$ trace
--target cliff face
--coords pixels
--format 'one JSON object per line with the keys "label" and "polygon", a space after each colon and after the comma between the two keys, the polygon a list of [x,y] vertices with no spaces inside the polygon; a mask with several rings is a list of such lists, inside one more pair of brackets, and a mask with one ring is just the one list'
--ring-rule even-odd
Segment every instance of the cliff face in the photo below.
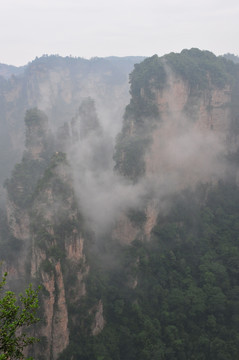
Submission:
{"label": "cliff face", "polygon": [[[53,150],[57,145],[49,134],[48,123],[46,115],[37,109],[32,109],[27,112],[25,118],[26,132],[26,148],[21,162],[15,166],[11,177],[6,183],[6,188],[8,193],[7,208],[8,238],[13,240],[18,247],[13,259],[5,259],[3,270],[8,271],[10,281],[13,287],[21,289],[27,280],[42,285],[41,298],[41,322],[36,331],[44,346],[44,357],[41,347],[35,346],[33,355],[40,359],[57,359],[60,353],[69,345],[70,327],[69,323],[79,322],[79,314],[71,309],[79,308],[81,299],[86,294],[85,283],[85,277],[89,271],[84,250],[85,244],[85,228],[74,193],[72,180],[70,174],[70,167],[66,160],[66,154]],[[1,253],[2,260],[7,254]]]}
{"label": "cliff face", "polygon": [[[100,233],[94,235],[90,208],[87,203],[97,205],[92,213],[104,219],[104,211],[111,216],[111,200],[99,207],[102,202],[91,202],[91,196],[102,196],[100,184],[111,176],[111,144],[102,127],[92,99],[84,99],[77,114],[59,130],[57,139],[51,134],[50,129],[58,126],[70,113],[85,93],[90,93],[105,106],[112,100],[114,110],[108,110],[111,115],[123,104],[125,85],[108,83],[110,72],[104,68],[104,62],[96,61],[102,73],[92,70],[85,78],[79,70],[80,66],[88,67],[88,62],[75,63],[74,71],[62,67],[61,61],[48,69],[43,58],[30,65],[26,88],[32,105],[40,105],[47,110],[51,120],[41,111],[35,108],[28,111],[25,118],[26,134],[25,151],[21,162],[15,166],[11,177],[6,183],[7,194],[7,235],[13,256],[4,248],[1,254],[6,260],[3,269],[9,271],[9,277],[16,288],[20,288],[30,281],[43,286],[40,297],[41,322],[35,332],[41,339],[39,346],[34,347],[34,357],[40,360],[91,358],[114,358],[112,349],[128,337],[135,339],[135,335],[141,326],[155,335],[151,338],[159,338],[156,321],[148,327],[150,316],[143,318],[144,306],[140,303],[144,297],[141,286],[156,295],[148,297],[147,301],[155,300],[154,306],[161,309],[157,301],[168,293],[163,291],[164,281],[161,288],[156,285],[164,269],[158,270],[158,260],[161,253],[170,243],[184,237],[180,230],[184,225],[179,213],[171,216],[177,218],[168,229],[166,216],[176,193],[189,187],[196,188],[197,182],[203,184],[214,183],[225,177],[238,147],[239,119],[238,91],[239,87],[238,67],[207,52],[200,52],[193,50],[179,54],[170,54],[162,58],[155,56],[136,66],[130,77],[131,85],[131,100],[125,111],[122,131],[118,136],[114,157],[116,170],[122,177],[113,176],[113,181],[119,181],[113,203],[122,196],[119,202],[122,213],[104,230],[100,221]],[[8,94],[8,100],[13,102],[18,91],[13,87]],[[155,276],[153,287],[147,285],[147,276]],[[131,316],[134,320],[129,331],[124,327]],[[135,348],[145,339],[140,330]],[[122,350],[121,357],[126,359],[133,346],[129,346],[126,353]],[[173,248],[169,255],[171,265],[176,259]],[[151,343],[148,358],[158,356],[158,352],[150,353]],[[150,269],[149,258],[152,258],[153,270]],[[202,189],[203,199],[208,197]],[[158,254],[152,254],[157,247]],[[53,117],[58,123],[52,124]],[[153,244],[156,235],[158,242]]]}
{"label": "cliff face", "polygon": [[181,116],[186,116],[195,123],[198,128],[203,131],[215,130],[216,132],[227,135],[231,125],[231,112],[230,105],[232,100],[231,97],[232,90],[230,85],[228,84],[221,88],[219,88],[212,84],[210,80],[210,75],[208,74],[209,87],[195,93],[191,93],[190,85],[180,76],[174,73],[166,67],[167,81],[165,88],[161,90],[155,89],[155,100],[163,122],[169,122],[169,126],[176,126],[179,121]]}
{"label": "cliff face", "polygon": [[43,174],[40,182],[33,195],[31,202],[25,209],[21,209],[15,204],[13,199],[8,201],[8,212],[9,230],[12,235],[24,244],[18,253],[17,259],[13,264],[7,261],[3,269],[9,272],[10,280],[21,282],[27,279],[42,285],[41,298],[41,322],[38,328],[37,333],[44,345],[44,357],[41,349],[36,346],[33,355],[40,359],[57,359],[59,354],[69,345],[69,321],[79,321],[77,314],[73,315],[69,309],[80,306],[80,302],[86,291],[84,279],[89,270],[84,252],[85,241],[84,234],[84,226],[77,207],[71,180],[69,176],[69,167],[65,161],[65,156],[61,153],[56,153]]}
{"label": "cliff face", "polygon": [[[160,118],[160,122],[151,134],[151,144],[145,157],[146,174],[153,173],[166,170],[170,171],[170,166],[173,170],[177,166],[176,162],[182,162],[186,172],[193,174],[193,162],[195,158],[199,159],[200,155],[196,153],[199,148],[195,148],[191,155],[192,147],[190,141],[190,137],[199,142],[198,146],[207,146],[207,140],[213,144],[213,142],[224,149],[225,152],[235,149],[237,144],[232,135],[232,117],[231,106],[232,100],[231,95],[232,91],[231,86],[227,84],[221,89],[212,85],[208,88],[191,95],[189,84],[176,74],[171,73],[167,78],[165,89],[159,90],[153,90],[155,95],[155,100]],[[205,175],[204,181],[210,180],[210,173]],[[187,165],[187,160],[193,161],[189,169],[189,162]],[[200,176],[196,175],[195,181],[199,180]],[[184,153],[180,159],[180,154],[183,150]],[[186,160],[185,153],[190,157]],[[177,144],[181,138],[182,144]],[[169,149],[167,144],[170,144],[171,149]],[[179,152],[177,157],[176,155],[177,150]]]}
{"label": "cliff face", "polygon": [[[238,145],[238,127],[239,111],[235,100],[238,96],[238,82],[239,74],[237,66],[221,58],[217,58],[211,53],[193,49],[189,51],[185,50],[180,54],[170,54],[158,59],[156,55],[136,66],[131,76],[131,100],[125,112],[122,132],[119,136],[115,154],[116,168],[120,173],[136,182],[149,181],[154,183],[154,192],[160,193],[164,192],[165,196],[176,191],[180,191],[188,186],[194,186],[199,182],[205,183],[224,178],[227,170],[226,159],[227,154],[237,151]],[[157,209],[161,205],[155,204],[157,198],[162,198],[162,195],[155,195],[156,199],[150,200],[145,209],[147,220],[145,226],[145,235],[148,239],[157,218]]]}
{"label": "cliff face", "polygon": [[[179,191],[189,186],[193,186],[201,181],[204,183],[215,181],[224,176],[225,169],[224,164],[219,162],[218,157],[222,156],[227,153],[234,150],[239,144],[232,135],[232,130],[231,95],[232,91],[231,86],[227,84],[221,89],[212,85],[207,89],[203,90],[196,94],[191,94],[189,84],[176,74],[171,73],[167,78],[166,88],[162,90],[155,90],[155,101],[160,117],[160,123],[151,134],[151,144],[147,150],[144,158],[145,164],[145,176],[149,177],[164,173],[164,180],[173,181],[173,191]],[[146,212],[147,216],[147,225],[145,229],[145,236],[149,237],[150,232],[156,223],[157,217],[157,212],[153,202],[148,204]]]}
{"label": "cliff face", "polygon": [[[44,317],[44,321],[41,326],[39,333],[42,337],[46,337],[47,341],[45,358],[49,359],[56,359],[61,352],[66,348],[69,343],[69,306],[80,302],[81,296],[85,294],[84,276],[87,272],[87,268],[85,264],[84,245],[84,238],[81,232],[82,230],[79,220],[79,215],[74,204],[75,200],[70,179],[66,173],[67,165],[64,165],[64,160],[60,153],[55,155],[53,168],[50,175],[43,177],[41,186],[41,190],[36,197],[32,208],[31,225],[31,233],[32,239],[30,260],[31,278],[36,279],[43,285],[42,306],[42,312]],[[69,281],[69,277],[74,277],[74,281]]]}
{"label": "cliff face", "polygon": [[0,183],[8,176],[16,161],[20,161],[20,155],[24,148],[24,116],[27,109],[36,107],[45,112],[49,119],[49,124],[51,129],[56,129],[66,121],[68,121],[73,117],[77,110],[81,101],[86,97],[91,97],[96,100],[97,109],[104,118],[105,123],[115,135],[120,128],[122,115],[129,98],[128,91],[128,74],[132,69],[135,62],[141,61],[140,57],[97,59],[87,60],[79,58],[62,58],[59,56],[44,56],[35,60],[17,72],[10,68],[12,76],[4,78],[0,76],[0,123],[1,129],[0,140],[1,146],[0,163],[1,169]]}

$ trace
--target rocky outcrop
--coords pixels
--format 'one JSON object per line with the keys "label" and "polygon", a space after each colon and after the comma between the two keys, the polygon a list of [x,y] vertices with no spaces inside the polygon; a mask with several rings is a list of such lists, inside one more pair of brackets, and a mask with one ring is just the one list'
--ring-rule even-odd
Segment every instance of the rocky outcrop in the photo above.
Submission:
{"label": "rocky outcrop", "polygon": [[[214,86],[192,95],[190,92],[189,84],[175,74],[170,73],[166,88],[162,90],[155,91],[156,99],[155,98],[160,118],[160,123],[151,134],[151,145],[146,152],[145,161],[146,175],[155,173],[175,171],[178,165],[182,166],[184,172],[185,180],[189,172],[193,173],[193,166],[195,159],[200,160],[200,147],[204,148],[208,146],[212,146],[211,156],[215,150],[220,156],[220,151],[229,151],[236,145],[232,143],[231,132],[232,121],[231,112],[231,90],[228,84],[220,90]],[[210,170],[202,180],[205,181],[210,180]],[[200,175],[196,174],[195,179],[200,180]],[[187,182],[191,181],[190,175]]]}
{"label": "rocky outcrop", "polygon": [[[68,323],[76,320],[69,310],[69,306],[79,306],[81,298],[86,294],[85,277],[89,270],[86,260],[84,249],[85,240],[83,235],[84,229],[74,194],[69,168],[65,154],[56,152],[46,168],[42,168],[37,182],[28,187],[25,173],[29,164],[23,161],[18,166],[24,176],[15,171],[8,184],[8,189],[12,188],[12,184],[23,187],[23,192],[29,191],[29,200],[25,203],[20,189],[8,199],[8,221],[10,234],[23,244],[13,266],[11,262],[4,264],[4,270],[8,270],[11,281],[19,282],[19,279],[27,279],[42,286],[41,296],[41,316],[42,320],[36,331],[38,336],[45,339],[44,359],[51,360],[57,359],[59,355],[69,344],[70,328]],[[29,141],[32,145],[28,147],[25,157],[30,160],[30,164],[37,164],[41,166],[42,151],[39,151],[36,160],[32,153],[36,154],[32,138],[34,134],[30,131]],[[37,345],[34,349],[34,356],[43,358],[41,349]]]}
{"label": "rocky outcrop", "polygon": [[7,209],[7,218],[10,229],[13,236],[17,238],[27,242],[29,240],[30,236],[29,226],[30,222],[29,216],[28,212],[23,210],[19,207],[12,201],[8,199],[7,204],[6,211]]}
{"label": "rocky outcrop", "polygon": [[47,337],[46,359],[57,359],[58,355],[69,345],[69,312],[68,308],[69,304],[77,304],[85,293],[84,277],[88,270],[84,253],[84,239],[81,235],[77,208],[75,206],[75,200],[70,178],[66,169],[67,165],[62,154],[57,153],[52,161],[55,165],[51,164],[52,174],[44,177],[42,181],[41,189],[34,201],[32,212],[31,221],[33,241],[31,260],[32,277],[39,279],[44,289],[42,297],[42,310],[45,320],[39,331],[40,334]]}
{"label": "rocky outcrop", "polygon": [[181,77],[174,73],[167,68],[167,83],[165,88],[161,90],[154,90],[156,98],[156,103],[163,122],[169,122],[169,128],[173,128],[182,121],[182,117],[186,117],[190,121],[194,122],[196,127],[200,130],[207,132],[211,130],[221,134],[221,136],[228,136],[231,125],[231,100],[232,89],[230,85],[226,84],[223,88],[219,88],[212,84],[211,85],[210,76],[208,73],[208,78],[209,86],[202,90],[192,93],[188,82]]}
{"label": "rocky outcrop", "polygon": [[130,244],[136,237],[136,235],[141,231],[136,227],[138,226],[134,226],[126,214],[121,214],[120,218],[118,220],[115,225],[112,235],[113,239],[120,241],[123,244]]}
{"label": "rocky outcrop", "polygon": [[99,334],[103,329],[105,324],[105,322],[103,314],[103,304],[101,300],[100,300],[96,307],[95,312],[94,322],[92,328],[92,334],[95,335]]}
{"label": "rocky outcrop", "polygon": [[41,273],[42,278],[42,282],[44,289],[48,294],[43,299],[44,323],[41,329],[40,334],[47,338],[47,344],[45,350],[45,354],[47,359],[57,359],[57,356],[65,349],[69,342],[68,315],[65,292],[62,270],[61,267],[60,262],[57,262],[54,266],[54,270],[50,274],[43,271]]}
{"label": "rocky outcrop", "polygon": [[[238,127],[239,112],[235,99],[239,97],[237,84],[239,77],[238,67],[234,64],[228,64],[223,58],[217,58],[211,53],[192,49],[178,54],[170,54],[158,59],[156,55],[136,66],[134,71],[131,75],[131,100],[125,111],[123,128],[117,142],[115,157],[117,170],[123,175],[135,182],[153,184],[151,190],[156,198],[152,201],[152,194],[145,206],[146,221],[144,225],[144,234],[146,239],[150,238],[150,233],[156,222],[158,210],[162,207],[163,199],[174,192],[179,191],[189,186],[194,186],[199,182],[214,182],[228,175],[228,167],[225,159],[227,154],[237,150],[239,144],[238,139]],[[117,235],[125,243],[125,237],[123,229],[127,229],[129,243],[136,235],[138,230],[130,231],[127,218],[120,224],[121,232]],[[234,80],[230,77],[233,72]]]}
{"label": "rocky outcrop", "polygon": [[[134,63],[143,60],[139,57],[100,59],[87,60],[79,58],[63,58],[59,56],[44,56],[36,59],[23,68],[18,69],[11,69],[13,76],[8,79],[0,78],[0,125],[1,129],[0,138],[1,149],[0,156],[0,165],[1,169],[0,182],[4,180],[9,174],[16,162],[19,161],[24,147],[24,116],[27,109],[37,107],[46,113],[50,122],[50,128],[55,130],[65,122],[70,120],[75,114],[83,98],[90,97],[95,99],[97,110],[100,116],[104,116],[104,123],[114,136],[120,129],[123,112],[129,98],[128,74],[132,70]],[[0,73],[4,70],[3,65],[0,64]]]}
{"label": "rocky outcrop", "polygon": [[152,200],[147,204],[145,212],[146,216],[146,220],[144,226],[144,233],[147,240],[151,239],[150,238],[151,232],[154,226],[156,225],[158,213],[158,205],[157,201],[153,200]]}

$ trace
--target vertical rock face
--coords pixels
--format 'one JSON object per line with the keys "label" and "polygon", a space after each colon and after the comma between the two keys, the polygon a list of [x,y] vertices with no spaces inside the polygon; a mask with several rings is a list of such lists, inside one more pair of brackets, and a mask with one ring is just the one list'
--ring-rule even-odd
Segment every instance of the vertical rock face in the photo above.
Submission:
{"label": "vertical rock face", "polygon": [[27,212],[23,211],[21,211],[17,205],[13,202],[9,200],[7,206],[7,217],[9,226],[14,237],[24,240],[24,241],[29,239],[30,235],[29,230],[29,217]]}
{"label": "vertical rock face", "polygon": [[33,193],[39,179],[42,176],[47,165],[48,137],[48,123],[46,115],[37,109],[32,109],[27,111],[25,119],[26,127],[26,150],[20,163],[16,165],[12,173],[12,177],[6,181],[7,197],[7,206],[6,210],[8,223],[10,234],[22,244],[21,253],[22,251],[22,256],[16,257],[16,263],[17,271],[22,278],[24,278],[25,268],[24,264],[31,245],[30,217],[29,206],[31,206]]}
{"label": "vertical rock face", "polygon": [[90,269],[87,265],[84,250],[84,226],[74,194],[69,166],[66,160],[66,154],[59,152],[53,152],[55,144],[49,136],[46,115],[36,109],[28,111],[26,115],[26,149],[21,163],[17,164],[10,179],[5,183],[8,192],[7,211],[9,236],[23,244],[18,252],[13,265],[7,262],[4,270],[9,271],[11,281],[18,282],[20,288],[24,280],[42,284],[41,301],[41,316],[42,320],[37,330],[38,335],[45,342],[44,355],[41,349],[36,346],[34,350],[34,356],[39,359],[55,360],[64,349],[68,346],[70,333],[69,322],[72,322],[72,314],[69,308],[73,306],[79,307],[80,299],[86,294],[84,277]]}
{"label": "vertical rock face", "polygon": [[166,68],[167,80],[165,87],[162,89],[155,89],[155,100],[158,108],[161,114],[168,117],[170,120],[170,115],[176,116],[180,116],[188,100],[190,90],[188,84],[181,78],[175,75],[169,67],[165,65]]}
{"label": "vertical rock face", "polygon": [[150,239],[151,232],[156,223],[158,214],[158,203],[153,200],[150,202],[149,202],[147,206],[145,211],[146,215],[146,221],[144,227],[144,233],[146,237],[146,239]]}
{"label": "vertical rock face", "polygon": [[59,354],[66,348],[69,342],[68,315],[64,283],[62,271],[61,266],[59,261],[54,266],[54,273],[49,274],[43,271],[41,272],[43,287],[44,285],[45,289],[49,294],[43,300],[44,320],[45,324],[41,330],[41,334],[48,339],[47,347],[45,350],[48,358],[56,359]]}
{"label": "vertical rock face", "polygon": [[[200,160],[199,147],[207,146],[211,143],[212,147],[216,144],[218,153],[223,148],[228,151],[233,148],[236,144],[232,144],[231,131],[232,125],[231,106],[231,92],[229,84],[221,89],[219,89],[214,86],[201,91],[195,95],[190,94],[189,85],[175,74],[170,74],[165,90],[156,91],[155,99],[160,117],[160,122],[151,135],[152,143],[146,154],[145,159],[146,175],[150,173],[157,173],[163,170],[169,171],[178,166],[174,162],[182,162],[186,176],[193,172],[193,163],[196,158]],[[194,142],[195,147],[194,150],[190,141],[190,137]],[[210,171],[203,180],[207,181],[207,175],[210,179]],[[188,159],[184,156],[188,153]],[[201,177],[197,175],[197,180]],[[198,141],[198,147],[195,145]],[[212,149],[211,156],[214,150]],[[193,150],[192,154],[189,152]]]}
{"label": "vertical rock face", "polygon": [[[224,177],[226,172],[225,155],[236,150],[238,146],[238,119],[239,111],[235,100],[238,96],[238,84],[239,75],[238,66],[223,59],[219,58],[208,52],[201,52],[195,48],[180,54],[170,54],[160,58],[154,56],[135,66],[135,69],[131,75],[131,100],[126,109],[122,131],[119,135],[115,154],[116,168],[120,173],[136,182],[147,181],[154,182],[154,192],[164,191],[164,196],[175,191],[181,190],[188,186],[193,186],[198,182],[208,182],[217,180]],[[149,201],[144,208],[147,218],[144,228],[146,238],[148,238],[157,218],[157,209],[160,205],[155,206],[154,201]]]}
{"label": "vertical rock face", "polygon": [[[80,222],[79,215],[75,202],[74,195],[63,154],[57,152],[50,165],[50,173],[46,172],[41,183],[41,188],[35,198],[32,210],[33,214],[31,217],[32,235],[33,239],[32,248],[31,262],[32,276],[41,281],[44,290],[42,297],[42,309],[44,316],[44,322],[41,327],[40,334],[48,338],[46,359],[57,359],[58,355],[66,348],[69,343],[69,316],[68,305],[78,303],[85,292],[84,276],[87,272],[87,268],[85,263],[84,246],[84,239],[81,233],[83,229]],[[75,285],[73,290],[72,283]]]}
{"label": "vertical rock face", "polygon": [[92,329],[92,334],[95,335],[99,334],[103,329],[105,324],[105,322],[103,314],[103,305],[102,301],[99,301],[96,308],[95,317]]}
{"label": "vertical rock face", "polygon": [[36,160],[40,160],[44,155],[46,151],[48,136],[48,119],[46,115],[41,111],[36,108],[27,111],[25,117],[25,123],[26,127],[25,138],[26,136],[25,144],[28,151],[28,155],[32,157],[32,159]]}
{"label": "vertical rock face", "polygon": [[18,73],[12,69],[13,76],[8,79],[0,78],[0,124],[1,128],[0,141],[0,164],[1,168],[0,181],[3,181],[9,174],[16,162],[20,160],[21,154],[24,148],[24,115],[27,109],[37,107],[46,113],[50,121],[50,129],[56,129],[66,121],[69,121],[74,115],[81,100],[89,96],[95,99],[98,111],[103,115],[108,127],[115,133],[120,130],[122,114],[129,98],[128,73],[132,70],[134,62],[139,62],[142,58],[98,59],[87,60],[79,58],[62,58],[59,56],[44,56],[34,60]]}
{"label": "vertical rock face", "polygon": [[[42,320],[35,332],[44,342],[44,351],[36,345],[33,356],[40,360],[56,360],[60,357],[66,359],[69,353],[74,353],[78,343],[83,344],[87,337],[100,335],[108,323],[109,309],[119,317],[125,304],[117,296],[109,307],[102,294],[107,278],[97,273],[97,265],[93,270],[90,262],[94,248],[113,249],[113,244],[123,248],[133,243],[135,247],[144,240],[149,241],[165,198],[189,185],[193,187],[197,181],[209,182],[222,177],[225,172],[225,154],[237,150],[239,127],[238,123],[239,115],[235,79],[239,81],[238,68],[227,69],[228,64],[207,53],[193,51],[179,55],[171,54],[162,58],[155,56],[136,66],[131,76],[131,100],[125,111],[123,128],[118,137],[115,154],[116,170],[128,179],[134,192],[134,185],[138,185],[138,193],[142,190],[142,201],[136,202],[140,208],[127,208],[116,221],[115,228],[91,248],[93,237],[89,222],[87,202],[90,195],[81,192],[89,178],[82,176],[89,173],[100,179],[101,172],[108,173],[111,156],[108,144],[97,115],[94,102],[89,97],[84,100],[72,122],[65,125],[59,130],[60,137],[56,141],[50,136],[47,116],[35,108],[26,113],[26,148],[21,163],[17,164],[10,179],[6,183],[8,198],[7,202],[8,234],[12,242],[17,244],[15,264],[8,262],[4,265],[9,272],[10,277],[21,285],[26,281],[42,284],[40,303]],[[37,65],[38,84],[34,82],[32,72],[26,90],[39,100],[40,105],[53,113],[53,103],[62,101],[65,116],[78,96],[83,98],[83,90],[75,94],[71,88],[72,74],[70,70],[47,69],[40,61]],[[86,82],[78,73],[77,81],[81,79],[87,88],[106,98],[110,90],[106,85],[100,88],[100,78],[93,73]],[[71,141],[76,167],[79,193],[76,201],[76,191],[71,175],[72,169],[64,152]],[[130,291],[138,288],[140,282],[133,269],[124,280]],[[140,253],[134,259],[134,270],[138,265],[140,255],[143,259],[142,264],[147,264],[147,257]],[[120,260],[103,254],[107,267]],[[114,94],[116,103],[123,88],[117,85]],[[8,92],[8,101],[13,100],[16,94]],[[81,206],[87,208],[84,217]]]}
{"label": "vertical rock face", "polygon": [[[20,226],[13,222],[10,230],[18,237],[28,243],[28,247],[21,251],[20,257],[22,266],[20,272],[18,268],[15,273],[15,278],[32,276],[30,280],[42,284],[41,303],[42,321],[38,330],[38,336],[47,339],[44,351],[44,358],[41,350],[35,347],[35,356],[40,359],[57,359],[59,355],[69,344],[69,319],[70,315],[68,309],[69,305],[79,306],[80,298],[85,295],[85,287],[84,278],[88,271],[84,250],[84,238],[83,234],[84,228],[77,208],[70,177],[68,175],[69,170],[65,161],[65,156],[61,153],[56,153],[42,178],[34,195],[30,208],[26,209],[28,216],[28,223],[23,218]],[[26,265],[30,269],[30,273],[25,274]],[[24,224],[24,232],[21,230]]]}
{"label": "vertical rock face", "polygon": [[77,115],[72,119],[71,123],[72,131],[72,135],[75,141],[76,142],[78,142],[81,138],[81,140],[85,139],[91,135],[93,133],[95,133],[98,137],[102,136],[102,131],[96,111],[95,106],[93,99],[88,97],[89,98],[84,99],[81,104],[78,111]]}
{"label": "vertical rock face", "polygon": [[118,219],[118,220],[112,234],[113,239],[120,240],[121,243],[126,244],[130,244],[136,237],[139,232],[139,229],[135,226],[132,223],[129,219],[125,214],[122,214],[120,219]]}
{"label": "vertical rock face", "polygon": [[172,128],[175,127],[182,117],[186,117],[190,121],[192,121],[199,130],[207,132],[211,130],[221,134],[221,136],[228,136],[230,129],[232,120],[231,117],[231,109],[230,105],[232,100],[231,97],[232,90],[230,85],[226,84],[222,89],[210,84],[209,88],[200,91],[195,94],[191,94],[189,84],[176,74],[169,73],[167,84],[165,89],[156,91],[156,103],[163,122],[169,123],[168,127]]}
{"label": "vertical rock face", "polygon": [[[189,185],[193,185],[200,181],[206,182],[213,181],[223,175],[225,169],[223,164],[218,162],[218,156],[222,156],[222,154],[235,148],[236,143],[232,142],[231,131],[232,125],[231,106],[231,89],[230,85],[226,85],[221,89],[211,85],[209,89],[203,90],[196,94],[191,94],[189,84],[176,74],[170,71],[167,79],[167,83],[164,89],[155,91],[155,102],[157,106],[160,118],[160,122],[151,135],[151,145],[147,150],[144,158],[145,164],[145,177],[156,176],[163,173],[167,177],[169,182],[173,181],[174,190],[180,190]],[[146,210],[147,218],[147,224],[145,228],[145,235],[149,238],[150,231],[156,223],[157,217],[157,211],[154,206],[149,203]]]}

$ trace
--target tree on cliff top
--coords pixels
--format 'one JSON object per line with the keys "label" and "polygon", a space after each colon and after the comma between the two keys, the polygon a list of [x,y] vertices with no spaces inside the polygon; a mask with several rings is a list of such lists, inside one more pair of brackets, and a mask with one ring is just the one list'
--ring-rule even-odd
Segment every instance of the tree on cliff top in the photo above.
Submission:
{"label": "tree on cliff top", "polygon": [[[7,291],[2,295],[3,288],[6,283],[7,272],[5,273],[0,283],[0,360],[18,359],[22,359],[26,358],[23,352],[25,347],[38,341],[35,337],[29,336],[26,332],[26,328],[40,320],[35,316],[38,308],[38,290],[33,290],[31,283],[25,291],[25,294],[20,294],[18,299],[15,293],[11,291]],[[28,358],[29,360],[33,358]]]}

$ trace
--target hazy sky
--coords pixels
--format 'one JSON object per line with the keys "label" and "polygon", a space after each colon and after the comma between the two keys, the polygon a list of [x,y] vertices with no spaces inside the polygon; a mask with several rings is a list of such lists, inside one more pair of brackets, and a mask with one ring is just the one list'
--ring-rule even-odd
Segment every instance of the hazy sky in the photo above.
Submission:
{"label": "hazy sky", "polygon": [[173,51],[178,52],[185,48],[196,47],[213,51],[217,55],[229,52],[239,54],[239,0],[233,0],[80,0],[0,0],[0,34],[1,44],[0,63],[6,63],[16,65],[22,65],[43,54],[58,54],[63,56],[70,55],[88,58],[96,56],[102,57],[113,55],[119,56],[134,55],[141,55],[150,56],[156,53],[160,55]]}

